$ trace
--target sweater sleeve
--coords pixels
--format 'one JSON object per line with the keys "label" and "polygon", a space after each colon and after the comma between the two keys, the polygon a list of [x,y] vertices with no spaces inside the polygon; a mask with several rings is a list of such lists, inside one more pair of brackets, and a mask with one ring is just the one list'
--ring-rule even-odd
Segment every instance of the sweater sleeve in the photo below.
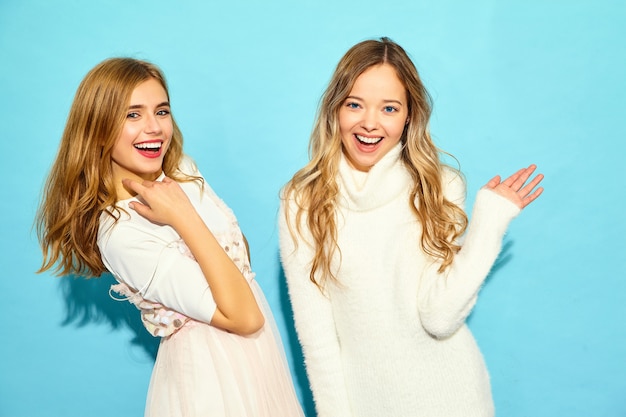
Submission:
{"label": "sweater sleeve", "polygon": [[[488,189],[481,189],[477,195],[472,215],[462,247],[449,268],[442,273],[438,273],[439,263],[434,262],[426,268],[422,276],[418,298],[418,305],[421,322],[426,331],[437,338],[446,338],[455,333],[464,323],[476,302],[478,293],[500,251],[503,237],[510,222],[520,211],[517,206],[505,198]],[[449,200],[458,203],[464,198],[451,196]],[[464,188],[457,185],[451,187],[458,192]]]}
{"label": "sweater sleeve", "polygon": [[282,200],[279,216],[279,234],[281,258],[287,280],[297,334],[302,347],[309,381],[315,401],[318,417],[346,417],[351,415],[348,397],[341,363],[340,346],[335,326],[331,302],[309,278],[313,251],[310,238],[305,229],[306,239],[298,235],[296,244],[287,225],[286,214],[288,209],[292,226],[295,230],[295,202]]}
{"label": "sweater sleeve", "polygon": [[139,291],[143,298],[163,305],[196,320],[210,323],[216,310],[216,305],[211,292],[198,263],[186,254],[182,241],[164,242],[161,237],[128,222],[123,222],[115,225],[110,234],[99,243],[102,258],[108,270],[119,280]]}

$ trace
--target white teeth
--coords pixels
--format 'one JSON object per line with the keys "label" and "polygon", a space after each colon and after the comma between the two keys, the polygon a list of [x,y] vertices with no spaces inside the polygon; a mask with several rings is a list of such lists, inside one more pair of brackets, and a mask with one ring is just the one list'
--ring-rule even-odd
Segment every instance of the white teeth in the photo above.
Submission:
{"label": "white teeth", "polygon": [[158,149],[160,148],[162,144],[159,142],[149,142],[147,143],[143,143],[135,144],[134,146],[139,149]]}
{"label": "white teeth", "polygon": [[362,142],[368,144],[373,144],[377,143],[383,139],[382,137],[376,137],[372,138],[366,137],[360,135],[356,135],[357,139]]}

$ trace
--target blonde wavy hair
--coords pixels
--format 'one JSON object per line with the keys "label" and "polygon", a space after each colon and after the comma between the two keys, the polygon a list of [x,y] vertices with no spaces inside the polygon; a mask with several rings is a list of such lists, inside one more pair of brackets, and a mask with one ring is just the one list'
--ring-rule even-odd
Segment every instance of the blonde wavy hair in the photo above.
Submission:
{"label": "blonde wavy hair", "polygon": [[[153,78],[163,86],[169,99],[169,94],[165,77],[158,67],[148,62],[130,58],[110,58],[95,66],[84,78],[77,90],[70,110],[57,155],[44,187],[35,222],[37,233],[43,254],[42,265],[38,273],[51,269],[57,275],[74,274],[87,277],[100,276],[106,269],[102,262],[97,242],[100,213],[105,212],[117,219],[120,213],[116,210],[110,211],[118,199],[112,177],[111,155],[114,146],[121,133],[125,121],[132,92],[140,84]],[[166,175],[178,180],[190,180],[176,171],[183,156],[183,137],[172,116],[173,134],[162,168]]]}
{"label": "blonde wavy hair", "polygon": [[[367,40],[353,46],[341,59],[321,100],[309,145],[310,162],[296,173],[283,189],[282,199],[294,199],[297,206],[295,219],[296,232],[302,236],[302,218],[306,213],[306,227],[311,235],[315,251],[310,273],[310,280],[323,290],[326,279],[336,280],[331,265],[333,254],[338,251],[337,238],[336,206],[339,189],[336,180],[342,147],[338,117],[340,108],[348,96],[357,78],[366,70],[374,66],[385,64],[392,66],[406,89],[408,101],[409,121],[405,128],[401,141],[403,145],[401,157],[413,180],[409,203],[411,209],[422,226],[421,246],[423,251],[440,262],[439,272],[443,272],[452,262],[460,247],[455,241],[464,233],[467,226],[467,216],[461,208],[446,199],[443,194],[442,178],[444,166],[440,159],[440,151],[434,144],[429,132],[429,121],[433,101],[421,81],[415,66],[402,47],[384,36],[379,40]],[[292,237],[297,242],[289,212],[285,212]]]}

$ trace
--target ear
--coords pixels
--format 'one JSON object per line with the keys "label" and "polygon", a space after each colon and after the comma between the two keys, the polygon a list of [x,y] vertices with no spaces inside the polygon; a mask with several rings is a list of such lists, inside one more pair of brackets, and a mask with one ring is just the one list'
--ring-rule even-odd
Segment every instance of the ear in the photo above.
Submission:
{"label": "ear", "polygon": [[405,120],[405,125],[409,125],[408,124],[410,120],[410,117],[407,117],[406,122]]}

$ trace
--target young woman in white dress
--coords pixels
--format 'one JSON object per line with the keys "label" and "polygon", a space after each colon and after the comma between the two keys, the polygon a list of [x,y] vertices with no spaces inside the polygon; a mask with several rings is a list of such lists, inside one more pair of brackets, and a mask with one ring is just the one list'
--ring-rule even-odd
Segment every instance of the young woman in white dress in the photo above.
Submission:
{"label": "young woman in white dress", "polygon": [[74,274],[97,277],[108,270],[119,282],[111,289],[137,306],[146,328],[154,335],[162,338],[150,383],[145,415],[170,417],[245,416],[302,416],[272,314],[251,271],[246,241],[231,210],[217,197],[189,158],[183,154],[181,134],[171,113],[169,93],[163,73],[151,63],[129,58],[111,58],[91,69],[78,88],[56,158],[46,184],[37,218],[37,227],[44,255],[41,271],[51,269],[61,275]]}

